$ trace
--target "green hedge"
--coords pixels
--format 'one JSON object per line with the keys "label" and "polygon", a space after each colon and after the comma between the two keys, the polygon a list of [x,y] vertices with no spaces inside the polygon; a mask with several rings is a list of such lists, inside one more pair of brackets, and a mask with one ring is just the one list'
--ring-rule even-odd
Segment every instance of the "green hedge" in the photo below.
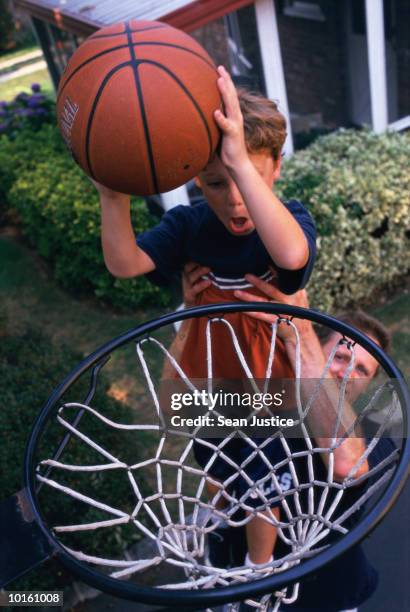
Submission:
{"label": "green hedge", "polygon": [[[408,247],[410,175],[407,171],[410,151],[410,135],[393,133],[376,135],[369,131],[343,130],[317,139],[310,147],[297,153],[284,164],[282,180],[276,186],[277,193],[285,199],[296,198],[306,203],[318,226],[318,258],[309,288],[312,304],[326,310],[336,310],[368,299],[374,291],[385,288],[404,275],[409,267],[409,251]],[[24,130],[11,142],[4,137],[0,141],[0,183],[4,199],[20,213],[25,233],[43,256],[53,263],[56,277],[63,286],[77,290],[92,290],[99,297],[120,307],[135,307],[151,303],[162,307],[170,303],[170,294],[152,286],[145,279],[115,280],[105,269],[102,259],[98,199],[93,187],[67,154],[56,128],[45,125],[37,134]],[[133,206],[134,226],[138,233],[154,223],[142,201]]]}
{"label": "green hedge", "polygon": [[[4,317],[1,324],[0,363],[0,395],[4,409],[0,411],[0,464],[2,468],[0,476],[1,498],[5,499],[22,488],[24,450],[30,430],[41,407],[53,389],[83,357],[70,349],[51,341],[37,330],[32,329],[21,335],[7,335]],[[99,500],[129,510],[134,507],[135,499],[125,476],[117,471],[89,473],[65,473],[61,470],[52,472],[51,477]],[[44,485],[39,497],[41,507],[50,525],[84,523],[108,518],[106,514]],[[85,414],[81,422],[80,429],[123,461],[134,464],[141,455],[139,450],[151,444],[150,434],[142,434],[136,445],[135,433],[123,432],[119,435],[97,419]],[[88,554],[115,556],[141,536],[130,524],[119,528],[99,529],[86,535],[86,539],[70,539],[71,546],[80,548],[86,543]],[[106,394],[108,382],[102,371],[92,404],[101,413],[117,422],[132,423],[132,409],[114,400]],[[72,579],[64,573],[59,577],[59,568],[45,566],[12,583],[9,588],[24,589],[56,588],[62,582]],[[77,440],[71,440],[63,454],[61,461],[82,465],[101,463],[102,457]],[[40,459],[51,456],[66,431],[55,423],[48,428],[40,445],[41,453]],[[90,379],[87,374],[86,379],[76,384],[75,392],[65,396],[65,401],[82,401],[87,394]],[[139,473],[136,477],[143,493],[148,491],[145,475]],[[76,415],[63,413],[68,420]]]}
{"label": "green hedge", "polygon": [[35,131],[27,126],[11,138],[5,135],[0,136],[0,213],[4,213],[5,210],[9,208],[8,196],[11,188],[16,180],[28,171],[34,171],[39,160],[53,159],[66,154],[61,137],[53,125],[44,125],[41,130]]}
{"label": "green hedge", "polygon": [[405,275],[410,268],[410,253],[408,242],[410,227],[410,175],[408,168],[410,153],[410,133],[398,134],[393,132],[377,135],[369,131],[341,130],[336,133],[319,138],[308,148],[295,154],[284,166],[282,174],[283,179],[278,182],[276,190],[283,199],[296,198],[305,203],[316,221],[318,232],[318,259],[308,288],[313,306],[326,310],[336,310],[349,305],[367,301],[374,291],[384,289]]}
{"label": "green hedge", "polygon": [[[1,197],[18,212],[24,233],[42,256],[52,263],[56,279],[63,287],[81,293],[93,292],[97,297],[118,307],[132,308],[150,305],[164,306],[170,304],[170,293],[154,286],[144,278],[126,280],[114,278],[106,269],[103,261],[100,238],[100,214],[97,192],[83,173],[73,162],[65,149],[57,129],[52,125],[45,125],[39,132],[23,130],[11,141],[5,136],[0,139],[0,171]],[[149,213],[143,200],[134,201],[132,206],[133,226],[138,233],[152,227],[156,221]]]}

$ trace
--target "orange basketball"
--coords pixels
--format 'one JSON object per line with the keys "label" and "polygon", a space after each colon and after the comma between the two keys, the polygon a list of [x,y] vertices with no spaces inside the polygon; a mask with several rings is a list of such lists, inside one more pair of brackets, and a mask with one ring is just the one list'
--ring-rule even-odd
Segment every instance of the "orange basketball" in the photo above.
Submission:
{"label": "orange basketball", "polygon": [[212,114],[222,104],[216,82],[218,77],[214,63],[204,49],[187,34],[160,22],[134,20],[103,28],[91,36],[79,47],[70,60],[60,82],[57,101],[57,116],[61,133],[75,160],[88,175],[108,187],[120,192],[143,195],[168,191],[185,183],[202,170],[212,156],[218,144],[219,132]]}

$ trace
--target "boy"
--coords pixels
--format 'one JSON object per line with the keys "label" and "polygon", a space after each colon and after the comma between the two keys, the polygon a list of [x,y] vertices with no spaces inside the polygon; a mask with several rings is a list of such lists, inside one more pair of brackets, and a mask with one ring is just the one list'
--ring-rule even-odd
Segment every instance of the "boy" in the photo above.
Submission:
{"label": "boy", "polygon": [[[102,242],[105,262],[111,273],[118,277],[128,278],[148,273],[154,282],[162,283],[176,271],[180,272],[187,261],[194,261],[210,269],[210,286],[202,293],[198,304],[235,301],[234,289],[249,288],[243,276],[250,272],[265,280],[271,278],[273,267],[277,285],[285,293],[290,294],[305,286],[314,264],[316,231],[312,219],[300,203],[292,201],[285,205],[274,195],[272,188],[280,173],[281,151],[286,135],[286,122],[274,103],[265,98],[240,91],[240,102],[230,76],[223,67],[219,67],[218,85],[223,99],[226,115],[216,109],[215,119],[223,135],[220,157],[216,155],[196,180],[207,200],[194,207],[179,206],[166,213],[158,226],[138,237],[136,242],[130,220],[129,197],[96,185],[100,194],[102,213]],[[268,327],[249,323],[248,318],[237,315],[230,320],[248,348],[247,358],[256,379],[265,377],[266,360],[259,358],[266,350]],[[190,329],[181,363],[188,376],[207,377],[203,328]],[[214,370],[226,378],[241,378],[242,371],[234,355],[230,361],[218,354]],[[276,374],[284,376],[292,371],[282,350],[281,361],[286,366]],[[194,350],[202,370],[185,356],[192,356]],[[226,329],[221,330],[221,346],[228,337]]]}
{"label": "boy", "polygon": [[[283,292],[290,294],[303,287],[309,278],[315,258],[315,226],[310,216],[301,204],[295,201],[284,205],[273,193],[272,188],[280,173],[281,150],[286,136],[286,122],[274,103],[262,97],[241,90],[238,95],[229,74],[223,67],[218,67],[218,86],[223,99],[225,114],[216,109],[214,116],[223,136],[220,155],[214,157],[196,180],[207,200],[194,207],[177,207],[165,214],[159,225],[138,237],[136,242],[130,220],[129,197],[96,185],[100,195],[102,214],[102,242],[105,262],[112,275],[125,278],[151,273],[153,281],[162,282],[177,270],[181,272],[186,261],[197,261],[209,274],[207,286],[200,296],[198,304],[238,301],[234,294],[234,290],[249,288],[243,276],[250,272],[265,280],[273,278]],[[226,317],[233,326],[247,362],[255,378],[265,378],[271,335],[270,326],[237,313]],[[192,319],[180,359],[180,365],[189,378],[206,378],[205,319]],[[215,377],[227,379],[243,379],[242,367],[232,347],[231,335],[224,324],[218,324],[213,332],[213,372]],[[279,340],[272,376],[284,378],[293,377],[293,371]],[[264,550],[272,550],[275,535],[271,525],[255,519],[249,522],[249,537],[252,542],[265,530],[272,543],[264,546]],[[212,476],[218,480],[226,480],[228,466],[219,457],[212,467]],[[209,459],[210,450],[197,443],[195,447],[197,461],[204,467]],[[253,562],[266,564],[270,555],[255,553]],[[208,483],[208,491],[212,497],[218,493],[218,488]],[[237,451],[234,439],[229,451],[234,455]]]}

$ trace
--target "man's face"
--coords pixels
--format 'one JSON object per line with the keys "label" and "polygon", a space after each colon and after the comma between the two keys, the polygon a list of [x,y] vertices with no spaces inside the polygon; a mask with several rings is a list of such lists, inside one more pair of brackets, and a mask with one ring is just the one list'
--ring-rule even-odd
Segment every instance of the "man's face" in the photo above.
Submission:
{"label": "man's face", "polygon": [[[216,216],[231,234],[239,236],[251,233],[255,227],[238,188],[218,156],[215,156],[196,180],[197,186],[201,188],[204,196]],[[250,160],[266,184],[271,188],[275,180],[279,177],[280,167],[280,162],[275,162],[269,152],[264,150],[256,153],[248,153]]]}
{"label": "man's face", "polygon": [[[351,391],[351,396],[349,399],[353,402],[366,390],[371,380],[376,374],[378,366],[377,360],[361,346],[357,344],[353,348],[355,357],[354,362],[354,366],[348,381],[354,381],[354,384],[350,385]],[[351,358],[351,350],[344,344],[340,344],[337,349],[330,367],[330,371],[335,378],[341,382],[346,374]],[[333,333],[323,345],[322,348],[326,359],[328,359],[337,342],[340,340],[341,336],[337,333]],[[376,339],[370,336],[373,341],[379,344]]]}

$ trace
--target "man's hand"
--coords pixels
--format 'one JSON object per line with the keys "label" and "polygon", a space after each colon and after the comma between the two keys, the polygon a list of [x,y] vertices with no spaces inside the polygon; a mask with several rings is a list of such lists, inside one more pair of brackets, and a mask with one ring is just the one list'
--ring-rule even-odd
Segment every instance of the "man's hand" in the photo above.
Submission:
{"label": "man's hand", "polygon": [[[307,294],[305,290],[301,290],[292,295],[285,295],[274,286],[251,274],[245,276],[247,281],[267,296],[265,297],[256,296],[248,292],[239,290],[234,292],[235,296],[244,301],[250,302],[254,301],[259,302],[276,302],[306,308],[310,307]],[[286,324],[279,324],[277,332],[278,336],[285,341],[295,339],[295,333],[292,327]],[[309,331],[311,331],[311,323],[304,319],[296,319],[293,321],[296,326],[301,337]],[[257,312],[249,312],[248,315],[272,324],[277,320],[277,316],[272,314]]]}
{"label": "man's hand", "polygon": [[[185,265],[182,276],[183,299],[186,307],[196,306],[198,295],[208,287],[212,282],[208,279],[201,278],[211,270],[207,267],[201,266],[194,262],[190,262]],[[183,322],[173,341],[169,351],[176,361],[179,362],[182,354],[192,321],[192,319],[186,319]],[[162,375],[163,380],[174,378],[175,372],[170,360],[165,359]],[[164,401],[166,402],[160,405],[169,406],[169,401]]]}
{"label": "man's hand", "polygon": [[200,265],[194,262],[188,262],[184,268],[182,278],[183,298],[184,302],[187,307],[194,306],[197,302],[196,297],[208,287],[210,286],[211,282],[209,279],[203,279],[202,277],[210,272],[209,268]]}
{"label": "man's hand", "polygon": [[[306,290],[301,290],[292,295],[288,295],[281,292],[278,288],[267,282],[262,280],[258,277],[248,273],[245,277],[247,281],[258,289],[268,297],[272,301],[300,307],[309,308],[309,303]],[[247,292],[240,291],[236,291],[235,294],[244,294]]]}
{"label": "man's hand", "polygon": [[243,124],[243,118],[236,89],[229,74],[223,66],[218,66],[219,77],[217,82],[223,101],[225,114],[219,109],[214,112],[215,121],[223,134],[221,152],[220,156],[223,163],[229,170],[249,161],[245,140]]}

